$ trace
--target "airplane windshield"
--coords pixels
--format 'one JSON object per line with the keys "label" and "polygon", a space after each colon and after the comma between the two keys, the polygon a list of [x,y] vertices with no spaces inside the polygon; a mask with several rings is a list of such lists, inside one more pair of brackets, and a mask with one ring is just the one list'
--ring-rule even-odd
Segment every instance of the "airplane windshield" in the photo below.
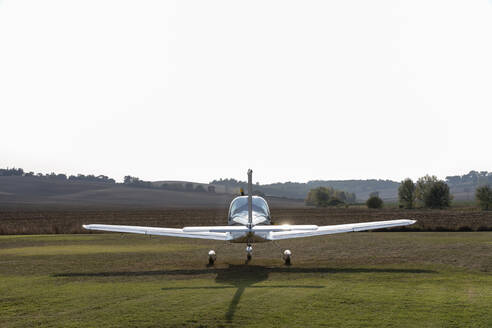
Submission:
{"label": "airplane windshield", "polygon": [[[233,217],[239,215],[244,215],[244,211],[247,215],[248,209],[248,197],[238,197],[232,202],[230,210],[230,216]],[[263,198],[257,197],[253,197],[252,202],[252,206],[253,212],[257,212],[257,215],[262,215],[268,218],[269,214],[269,210],[266,202]]]}

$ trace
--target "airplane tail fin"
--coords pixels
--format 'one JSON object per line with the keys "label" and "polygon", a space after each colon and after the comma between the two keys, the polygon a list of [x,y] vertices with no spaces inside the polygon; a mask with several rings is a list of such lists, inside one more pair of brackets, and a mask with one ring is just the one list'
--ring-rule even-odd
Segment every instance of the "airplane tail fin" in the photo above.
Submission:
{"label": "airplane tail fin", "polygon": [[248,171],[248,225],[250,229],[252,226],[252,195],[253,191],[252,184],[252,172],[253,172],[250,168]]}

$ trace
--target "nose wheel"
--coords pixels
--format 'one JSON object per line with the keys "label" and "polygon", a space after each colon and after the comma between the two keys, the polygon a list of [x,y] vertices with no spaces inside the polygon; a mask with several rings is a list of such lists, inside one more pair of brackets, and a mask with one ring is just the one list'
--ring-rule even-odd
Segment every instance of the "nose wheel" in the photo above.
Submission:
{"label": "nose wheel", "polygon": [[252,253],[253,249],[251,245],[249,243],[246,248],[247,258],[247,262],[249,262],[252,258]]}
{"label": "nose wheel", "polygon": [[208,263],[209,265],[213,265],[215,263],[216,259],[216,254],[214,250],[210,250],[208,254]]}
{"label": "nose wheel", "polygon": [[285,250],[283,253],[283,257],[282,255],[285,265],[291,265],[291,256],[292,254],[290,250]]}

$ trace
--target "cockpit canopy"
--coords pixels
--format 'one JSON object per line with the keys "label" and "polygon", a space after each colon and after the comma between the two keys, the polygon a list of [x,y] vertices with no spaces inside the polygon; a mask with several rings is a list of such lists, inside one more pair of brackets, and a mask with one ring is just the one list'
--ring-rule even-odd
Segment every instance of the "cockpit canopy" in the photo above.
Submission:
{"label": "cockpit canopy", "polygon": [[[248,196],[241,196],[235,198],[231,203],[229,211],[229,218],[231,219],[237,217],[243,217],[247,218],[248,214]],[[252,205],[253,217],[257,217],[261,216],[269,220],[270,216],[269,208],[267,203],[262,197],[256,196],[252,196]]]}

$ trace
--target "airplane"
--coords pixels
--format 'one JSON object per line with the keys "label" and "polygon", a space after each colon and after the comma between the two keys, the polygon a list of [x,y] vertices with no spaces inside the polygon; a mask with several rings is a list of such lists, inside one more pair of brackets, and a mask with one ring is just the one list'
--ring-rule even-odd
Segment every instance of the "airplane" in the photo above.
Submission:
{"label": "airplane", "polygon": [[[265,199],[259,196],[253,196],[252,183],[252,170],[248,169],[248,196],[242,195],[235,198],[230,203],[227,226],[207,226],[185,227],[181,229],[137,226],[94,224],[83,225],[84,229],[93,230],[163,236],[205,239],[226,241],[234,243],[246,243],[247,262],[252,259],[253,243],[266,242],[280,240],[360,231],[403,226],[414,224],[417,220],[409,220],[405,219],[347,224],[321,226],[313,225],[272,225],[269,207]],[[291,265],[292,252],[288,249],[283,252],[282,257],[286,265]],[[215,251],[211,249],[208,254],[208,262],[212,266],[217,258]]]}

